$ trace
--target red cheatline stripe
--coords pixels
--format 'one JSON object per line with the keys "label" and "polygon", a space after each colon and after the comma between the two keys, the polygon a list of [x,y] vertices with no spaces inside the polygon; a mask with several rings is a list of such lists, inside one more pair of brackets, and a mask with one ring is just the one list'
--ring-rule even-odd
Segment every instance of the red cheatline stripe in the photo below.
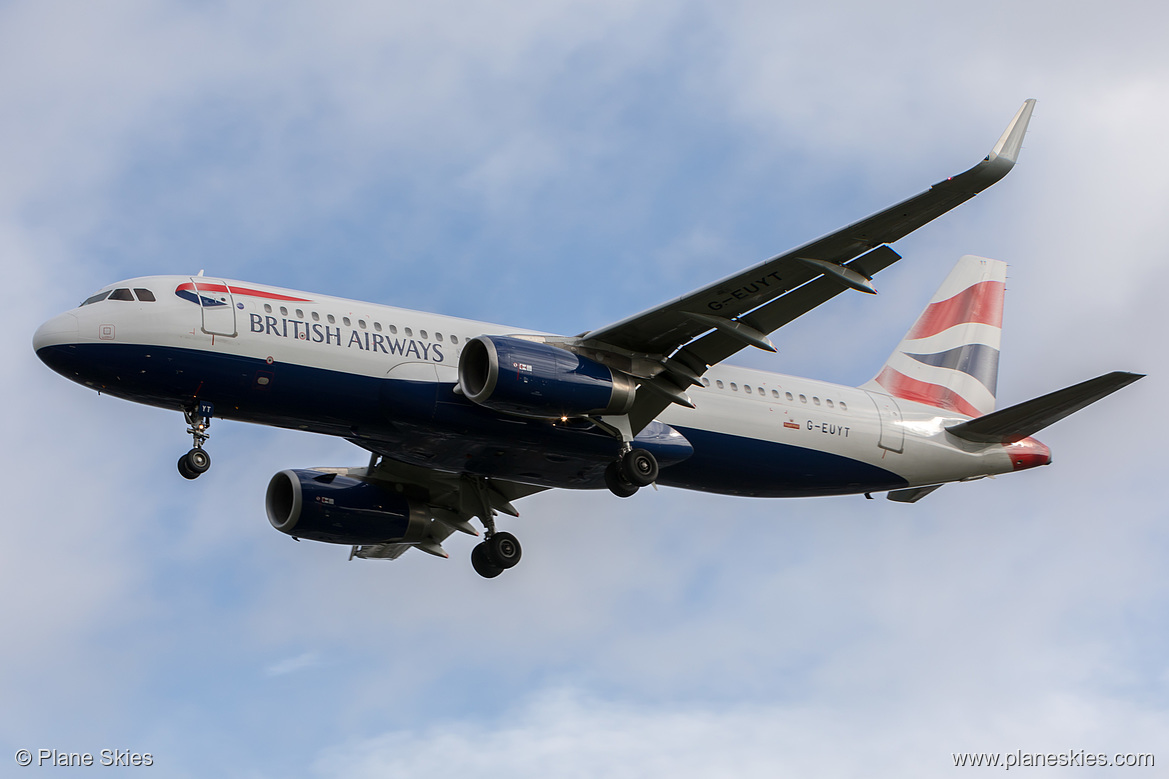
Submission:
{"label": "red cheatline stripe", "polygon": [[236,294],[274,300],[298,302],[312,302],[311,300],[302,298],[261,291],[248,288],[201,282],[196,287],[194,283],[188,282],[177,287],[175,291],[183,291],[194,290],[210,292],[229,292]]}
{"label": "red cheatline stripe", "polygon": [[1005,287],[1004,282],[994,281],[985,281],[973,285],[949,299],[930,304],[922,314],[906,338],[911,339],[925,338],[960,324],[971,323],[981,323],[1001,328]]}
{"label": "red cheatline stripe", "polygon": [[877,378],[876,383],[883,387],[893,396],[901,399],[908,400],[974,417],[981,416],[981,412],[954,391],[940,385],[919,381],[886,366]]}

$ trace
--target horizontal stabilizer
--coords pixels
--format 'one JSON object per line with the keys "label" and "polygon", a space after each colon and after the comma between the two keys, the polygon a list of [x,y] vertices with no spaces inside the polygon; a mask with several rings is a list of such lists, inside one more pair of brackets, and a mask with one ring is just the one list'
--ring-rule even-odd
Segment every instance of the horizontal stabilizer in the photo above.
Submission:
{"label": "horizontal stabilizer", "polygon": [[949,433],[966,440],[981,443],[1009,443],[1026,438],[1143,377],[1143,375],[1125,372],[1113,372],[1054,392],[947,428]]}

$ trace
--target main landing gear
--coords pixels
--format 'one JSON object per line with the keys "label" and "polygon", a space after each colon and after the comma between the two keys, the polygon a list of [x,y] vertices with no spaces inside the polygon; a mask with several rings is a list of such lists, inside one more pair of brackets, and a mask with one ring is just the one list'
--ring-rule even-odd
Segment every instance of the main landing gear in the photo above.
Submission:
{"label": "main landing gear", "polygon": [[487,536],[486,540],[478,544],[472,549],[471,562],[474,569],[479,575],[485,578],[493,578],[498,576],[505,570],[513,567],[520,561],[522,554],[522,548],[515,536],[506,532],[494,532]]}
{"label": "main landing gear", "polygon": [[619,458],[608,465],[604,474],[605,483],[609,490],[619,497],[631,497],[642,487],[654,484],[659,474],[659,467],[655,457],[648,450],[633,448],[634,435],[627,415],[592,417],[592,421],[601,429],[620,441]]}
{"label": "main landing gear", "polygon": [[517,538],[509,532],[498,532],[495,525],[494,514],[482,483],[477,482],[477,494],[484,504],[479,515],[485,529],[485,540],[474,547],[471,556],[471,562],[475,571],[484,578],[494,578],[518,564],[522,555],[522,548]]}
{"label": "main landing gear", "polygon": [[604,476],[606,485],[617,497],[629,497],[636,493],[640,488],[655,483],[659,473],[658,463],[651,453],[643,449],[630,449],[623,452],[620,457],[606,468]]}
{"label": "main landing gear", "polygon": [[510,533],[496,531],[495,508],[513,516],[518,516],[518,511],[500,494],[491,490],[487,479],[464,476],[462,480],[462,500],[466,513],[478,517],[485,530],[485,540],[474,547],[471,556],[471,562],[475,571],[484,578],[494,578],[518,564],[522,555],[522,548],[516,537]]}
{"label": "main landing gear", "polygon": [[206,402],[200,402],[194,411],[184,409],[184,416],[188,426],[188,433],[193,436],[193,448],[179,459],[177,465],[178,471],[184,478],[192,480],[209,470],[211,463],[211,457],[203,448],[203,444],[210,437],[206,430],[210,426],[213,409],[213,404]]}

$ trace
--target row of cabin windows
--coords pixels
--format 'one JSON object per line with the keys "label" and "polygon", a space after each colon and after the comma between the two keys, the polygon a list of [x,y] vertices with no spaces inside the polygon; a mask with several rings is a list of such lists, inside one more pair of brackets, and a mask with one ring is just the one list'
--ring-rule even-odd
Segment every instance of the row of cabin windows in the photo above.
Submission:
{"label": "row of cabin windows", "polygon": [[[753,389],[751,385],[744,384],[742,390],[747,394],[756,393],[761,396],[767,396],[767,391],[762,387],[757,387]],[[847,403],[841,401],[836,404],[830,399],[824,399],[823,404],[831,410],[838,406],[841,411],[848,411]],[[795,397],[791,391],[784,392],[784,398],[789,402],[795,402]],[[813,405],[821,406],[823,401],[817,396],[812,396]],[[809,398],[804,394],[798,394],[799,402],[806,404]],[[771,389],[771,396],[776,399],[780,399],[780,392],[776,389]],[[739,391],[739,385],[735,382],[729,382],[731,391]],[[716,380],[717,389],[724,389],[725,385],[722,380]],[[703,384],[708,387],[712,384],[709,379],[703,378]]]}
{"label": "row of cabin windows", "polygon": [[[321,321],[321,315],[316,311],[310,311],[311,321],[317,322]],[[325,314],[325,321],[331,325],[336,324],[336,317],[331,314]],[[383,326],[380,322],[374,321],[372,325],[374,332],[383,332]],[[398,327],[392,324],[387,326],[386,331],[395,336],[398,332]],[[294,312],[297,319],[305,320],[304,310],[297,308]],[[342,324],[348,327],[352,326],[352,320],[347,316],[341,316]],[[405,326],[402,333],[409,338],[413,338],[413,329]],[[366,320],[358,319],[357,324],[360,329],[369,329]],[[444,337],[442,333],[436,332],[432,334],[437,342],[444,342]],[[425,330],[419,330],[419,337],[424,340],[429,340],[429,333]],[[279,311],[282,316],[289,316],[289,309],[285,306],[280,306]],[[459,336],[449,335],[450,342],[456,346],[459,342]],[[273,313],[273,307],[269,304],[264,304],[265,313]]]}
{"label": "row of cabin windows", "polygon": [[150,290],[142,288],[134,288],[133,292],[128,288],[119,288],[111,291],[109,290],[98,293],[86,299],[80,306],[90,305],[105,300],[133,301],[136,299],[142,302],[155,302],[156,298]]}

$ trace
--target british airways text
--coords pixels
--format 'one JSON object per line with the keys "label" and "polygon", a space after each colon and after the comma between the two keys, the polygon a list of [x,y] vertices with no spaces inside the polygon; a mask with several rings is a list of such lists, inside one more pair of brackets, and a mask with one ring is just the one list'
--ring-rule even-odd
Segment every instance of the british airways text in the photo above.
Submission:
{"label": "british airways text", "polygon": [[412,356],[418,359],[440,363],[444,361],[441,344],[409,339],[400,339],[381,334],[349,329],[348,338],[344,337],[341,327],[263,315],[252,313],[250,317],[250,332],[348,348],[357,348],[365,351],[380,352],[390,355]]}

